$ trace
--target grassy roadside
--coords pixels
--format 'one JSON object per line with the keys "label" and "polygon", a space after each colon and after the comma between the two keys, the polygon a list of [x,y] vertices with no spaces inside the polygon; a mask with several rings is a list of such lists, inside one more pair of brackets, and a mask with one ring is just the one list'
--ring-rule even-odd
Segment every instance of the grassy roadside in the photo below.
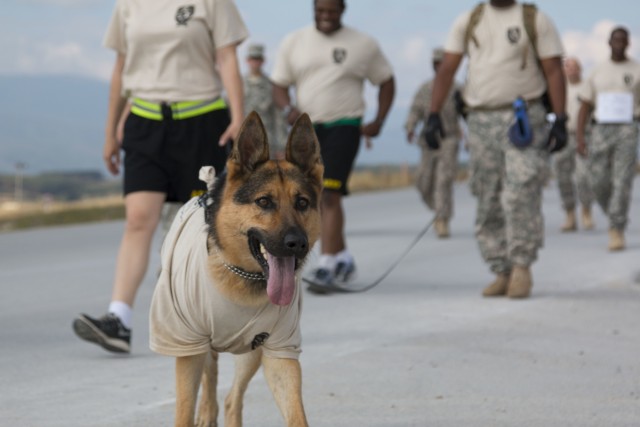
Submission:
{"label": "grassy roadside", "polygon": [[19,204],[11,203],[0,211],[0,232],[19,230],[41,227],[65,225],[93,222],[115,220],[124,218],[124,206],[121,196],[107,196],[103,198],[86,199],[76,202],[24,202]]}
{"label": "grassy roadside", "polygon": [[[76,202],[40,201],[31,201],[18,204],[11,202],[0,203],[0,233],[4,232],[41,227],[65,225],[94,222],[119,220],[124,218],[123,198],[119,195],[111,195],[106,197],[84,199]],[[414,184],[417,172],[415,167],[391,166],[381,166],[364,168],[355,170],[350,178],[349,187],[351,193],[356,194],[362,192],[384,190],[407,187]],[[459,172],[459,179],[465,179],[466,171],[462,168]]]}

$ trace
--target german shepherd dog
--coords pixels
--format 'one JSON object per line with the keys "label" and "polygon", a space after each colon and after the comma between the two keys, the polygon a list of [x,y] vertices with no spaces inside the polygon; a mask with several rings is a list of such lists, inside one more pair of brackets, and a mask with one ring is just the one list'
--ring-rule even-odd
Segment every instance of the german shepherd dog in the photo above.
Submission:
{"label": "german shepherd dog", "polygon": [[[301,368],[297,358],[300,348],[299,320],[301,291],[298,282],[298,272],[320,233],[320,201],[323,171],[318,141],[308,115],[303,114],[294,125],[289,136],[284,160],[271,160],[265,129],[258,115],[254,111],[245,119],[226,165],[226,170],[206,195],[188,202],[178,214],[163,244],[161,273],[151,306],[151,348],[155,351],[176,357],[176,426],[217,426],[218,406],[216,393],[218,352],[230,352],[236,354],[234,383],[225,401],[225,427],[242,426],[242,401],[249,382],[262,364],[266,379],[287,426],[307,426],[301,393]],[[196,420],[196,400],[201,383],[201,396]]]}

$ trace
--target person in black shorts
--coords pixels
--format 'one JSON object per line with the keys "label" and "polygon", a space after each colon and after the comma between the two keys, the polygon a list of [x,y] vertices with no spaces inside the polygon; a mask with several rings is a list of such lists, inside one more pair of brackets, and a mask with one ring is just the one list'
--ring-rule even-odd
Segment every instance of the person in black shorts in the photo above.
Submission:
{"label": "person in black shorts", "polygon": [[[73,330],[82,339],[99,345],[110,352],[130,353],[133,305],[137,291],[147,271],[151,244],[165,201],[184,202],[206,191],[206,183],[199,181],[200,166],[214,166],[217,173],[222,172],[227,156],[227,146],[238,133],[244,116],[242,84],[237,57],[237,46],[249,35],[233,0],[217,0],[215,9],[194,10],[193,6],[179,6],[170,13],[151,4],[135,8],[129,2],[117,1],[104,41],[105,46],[116,51],[116,60],[111,81],[103,156],[108,170],[116,176],[121,170],[121,148],[124,152],[124,191],[126,218],[124,233],[118,254],[110,304],[106,314],[98,319],[82,313],[73,322]],[[118,126],[126,116],[122,132]],[[224,88],[228,101],[221,97]]]}
{"label": "person in black shorts", "polygon": [[[355,261],[347,248],[344,233],[345,217],[342,204],[342,197],[348,194],[347,182],[356,158],[361,136],[365,137],[369,147],[371,138],[379,134],[394,98],[395,86],[392,67],[373,38],[352,28],[342,25],[341,19],[346,7],[344,0],[313,0],[315,25],[295,31],[284,39],[279,49],[271,78],[274,85],[274,99],[289,123],[293,123],[302,112],[308,113],[314,123],[325,168],[324,183],[321,205],[321,246],[318,264],[305,279],[309,284],[309,290],[321,293],[329,292],[334,284],[343,284],[355,278]],[[367,123],[362,123],[365,107],[363,91],[365,79],[379,87],[378,108],[375,119]],[[289,87],[295,87],[297,105],[292,104]]]}
{"label": "person in black shorts", "polygon": [[206,184],[198,178],[198,172],[201,167],[211,165],[218,172],[222,171],[226,163],[227,148],[211,141],[218,141],[230,123],[228,109],[224,108],[183,120],[173,120],[170,115],[161,121],[150,120],[131,113],[125,123],[125,130],[122,142],[122,148],[125,152],[124,163],[124,195],[140,191],[167,193],[166,200],[183,204],[193,197],[203,194],[206,190]]}
{"label": "person in black shorts", "polygon": [[349,177],[359,150],[361,134],[361,126],[359,120],[355,120],[350,124],[326,124],[318,123],[313,126],[320,143],[321,150],[324,166],[324,173],[323,182],[325,190],[332,190],[338,192],[343,195],[349,195],[347,183]]}

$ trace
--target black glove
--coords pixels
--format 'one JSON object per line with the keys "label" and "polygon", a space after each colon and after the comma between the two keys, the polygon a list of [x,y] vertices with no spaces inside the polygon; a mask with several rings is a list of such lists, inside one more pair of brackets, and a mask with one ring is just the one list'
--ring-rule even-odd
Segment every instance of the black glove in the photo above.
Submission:
{"label": "black glove", "polygon": [[445,137],[445,132],[441,120],[439,113],[430,113],[428,117],[427,122],[425,128],[424,135],[427,145],[430,149],[437,150],[440,148],[440,139]]}
{"label": "black glove", "polygon": [[566,145],[568,140],[568,136],[566,128],[566,124],[567,118],[564,114],[560,116],[557,116],[550,130],[547,145],[548,148],[551,153],[559,151],[563,149]]}
{"label": "black glove", "polygon": [[460,90],[456,90],[453,97],[454,99],[454,103],[456,112],[457,112],[465,121],[467,116],[466,105],[461,92]]}

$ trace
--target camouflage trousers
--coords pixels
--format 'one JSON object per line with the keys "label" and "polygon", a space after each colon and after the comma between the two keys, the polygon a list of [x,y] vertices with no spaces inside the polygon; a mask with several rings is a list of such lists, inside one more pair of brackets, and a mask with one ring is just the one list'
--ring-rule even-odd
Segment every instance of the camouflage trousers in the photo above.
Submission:
{"label": "camouflage trousers", "polygon": [[623,231],[627,226],[633,181],[636,171],[638,140],[638,128],[636,123],[631,124],[598,124],[593,126],[592,135],[588,148],[588,164],[592,187],[597,201],[609,218],[609,227]]}
{"label": "camouflage trousers", "polygon": [[529,119],[533,130],[534,140],[527,148],[518,148],[511,143],[508,137],[508,129],[514,118],[512,110],[484,111],[473,111],[467,117],[470,150],[471,190],[478,200],[475,224],[475,232],[482,257],[494,273],[507,273],[515,266],[530,266],[537,258],[537,252],[544,244],[544,224],[542,210],[542,188],[549,175],[549,155],[546,146],[548,132],[545,122],[545,110],[539,102],[528,107]]}
{"label": "camouflage trousers", "polygon": [[458,138],[446,138],[441,141],[439,150],[430,150],[423,139],[420,140],[421,148],[421,161],[416,182],[416,186],[428,208],[434,211],[437,219],[449,220],[453,215],[453,185],[457,168],[458,142]]}
{"label": "camouflage trousers", "polygon": [[576,209],[576,194],[580,204],[584,207],[590,207],[594,200],[594,196],[590,186],[588,168],[586,159],[576,154],[576,149],[577,145],[576,138],[574,133],[570,133],[567,146],[562,150],[553,154],[556,178],[561,198],[563,209],[567,211]]}

